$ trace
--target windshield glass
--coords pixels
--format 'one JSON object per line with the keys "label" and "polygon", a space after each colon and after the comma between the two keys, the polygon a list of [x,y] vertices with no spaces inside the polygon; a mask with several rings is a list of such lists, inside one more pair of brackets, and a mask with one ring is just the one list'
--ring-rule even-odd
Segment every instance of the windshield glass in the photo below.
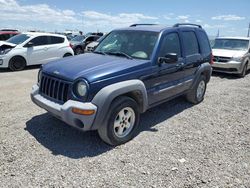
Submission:
{"label": "windshield glass", "polygon": [[248,40],[232,39],[216,39],[214,44],[212,48],[215,49],[220,49],[237,50],[247,50],[248,48],[249,42]]}
{"label": "windshield glass", "polygon": [[142,59],[150,59],[159,33],[155,32],[143,31],[124,31],[120,30],[122,31],[115,31],[111,32],[104,40],[103,39],[96,49],[95,52],[100,52],[110,54],[112,53],[113,55],[118,53],[122,53],[127,55],[133,58]]}
{"label": "windshield glass", "polygon": [[17,35],[13,37],[11,37],[11,38],[7,40],[7,42],[12,43],[17,45],[22,43],[26,41],[26,40],[30,38],[31,37],[26,34],[20,34],[18,35]]}
{"label": "windshield glass", "polygon": [[75,41],[80,42],[84,40],[85,38],[85,36],[83,35],[79,35],[77,36],[72,39],[71,40],[71,41]]}

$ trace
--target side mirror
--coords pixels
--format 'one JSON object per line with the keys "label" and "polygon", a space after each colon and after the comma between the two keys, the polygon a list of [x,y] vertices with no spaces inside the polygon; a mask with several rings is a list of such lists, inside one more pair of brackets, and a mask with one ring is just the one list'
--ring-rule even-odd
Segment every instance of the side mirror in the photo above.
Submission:
{"label": "side mirror", "polygon": [[29,42],[24,46],[29,48],[34,46],[34,43],[33,42]]}
{"label": "side mirror", "polygon": [[175,53],[167,53],[169,54],[165,55],[165,57],[159,57],[158,59],[158,63],[161,64],[165,63],[170,64],[176,63],[178,60],[178,55]]}

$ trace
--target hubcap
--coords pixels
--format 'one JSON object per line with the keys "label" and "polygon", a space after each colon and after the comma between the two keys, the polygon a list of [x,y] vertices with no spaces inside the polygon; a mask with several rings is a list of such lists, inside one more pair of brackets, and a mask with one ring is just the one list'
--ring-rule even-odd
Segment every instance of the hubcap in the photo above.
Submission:
{"label": "hubcap", "polygon": [[123,108],[117,115],[114,122],[114,132],[117,137],[121,138],[125,137],[130,133],[134,126],[135,122],[135,113],[133,109],[129,107],[125,107],[127,108]]}
{"label": "hubcap", "polygon": [[201,100],[204,94],[206,85],[204,80],[202,80],[199,84],[197,90],[197,99],[200,100]]}

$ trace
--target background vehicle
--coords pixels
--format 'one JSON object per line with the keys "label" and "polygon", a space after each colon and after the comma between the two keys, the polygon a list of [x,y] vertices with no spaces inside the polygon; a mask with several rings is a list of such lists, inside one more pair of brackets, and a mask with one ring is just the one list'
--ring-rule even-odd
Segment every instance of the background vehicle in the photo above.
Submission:
{"label": "background vehicle", "polygon": [[27,66],[32,65],[48,63],[49,62],[63,57],[70,56],[74,54],[72,49],[69,44],[69,42],[66,37],[67,36],[53,34],[43,33],[29,32],[31,33],[25,33],[15,36],[11,38],[5,42],[0,42],[0,68],[9,68],[14,71],[23,69]]}
{"label": "background vehicle", "polygon": [[215,39],[215,42],[213,47],[214,63],[212,66],[213,67],[213,71],[220,72],[228,73],[237,74],[241,77],[245,76],[248,69],[249,71],[250,67],[250,49],[249,38],[239,37],[220,37]]}
{"label": "background vehicle", "polygon": [[78,55],[84,53],[84,50],[86,46],[87,45],[92,42],[97,40],[101,37],[97,35],[92,35],[85,37],[87,36],[81,35],[79,35],[77,36],[70,41],[72,48],[74,51],[75,55]]}
{"label": "background vehicle", "polygon": [[50,112],[60,119],[73,126],[83,131],[92,130],[97,130],[101,138],[107,143],[111,145],[117,145],[125,143],[135,136],[139,123],[140,114],[144,112],[148,109],[166,101],[182,95],[186,96],[188,101],[197,104],[203,101],[206,90],[206,86],[210,79],[212,69],[210,63],[212,63],[212,54],[208,38],[204,30],[199,25],[187,24],[177,24],[172,27],[135,25],[131,27],[112,31],[108,36],[103,39],[94,52],[44,65],[40,70],[38,84],[33,86],[31,96],[34,103]]}
{"label": "background vehicle", "polygon": [[86,52],[92,52],[100,42],[104,39],[106,35],[105,35],[101,37],[96,41],[94,41],[90,43],[87,45],[86,44],[85,51]]}
{"label": "background vehicle", "polygon": [[21,34],[17,31],[0,31],[0,41],[5,41],[14,36],[18,34]]}

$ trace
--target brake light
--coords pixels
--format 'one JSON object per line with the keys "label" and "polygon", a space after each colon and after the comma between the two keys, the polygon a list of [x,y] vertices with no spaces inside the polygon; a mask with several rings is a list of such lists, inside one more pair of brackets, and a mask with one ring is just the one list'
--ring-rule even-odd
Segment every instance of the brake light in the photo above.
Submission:
{"label": "brake light", "polygon": [[211,65],[214,64],[214,60],[213,62],[214,57],[212,53],[211,54],[211,59],[210,63]]}

